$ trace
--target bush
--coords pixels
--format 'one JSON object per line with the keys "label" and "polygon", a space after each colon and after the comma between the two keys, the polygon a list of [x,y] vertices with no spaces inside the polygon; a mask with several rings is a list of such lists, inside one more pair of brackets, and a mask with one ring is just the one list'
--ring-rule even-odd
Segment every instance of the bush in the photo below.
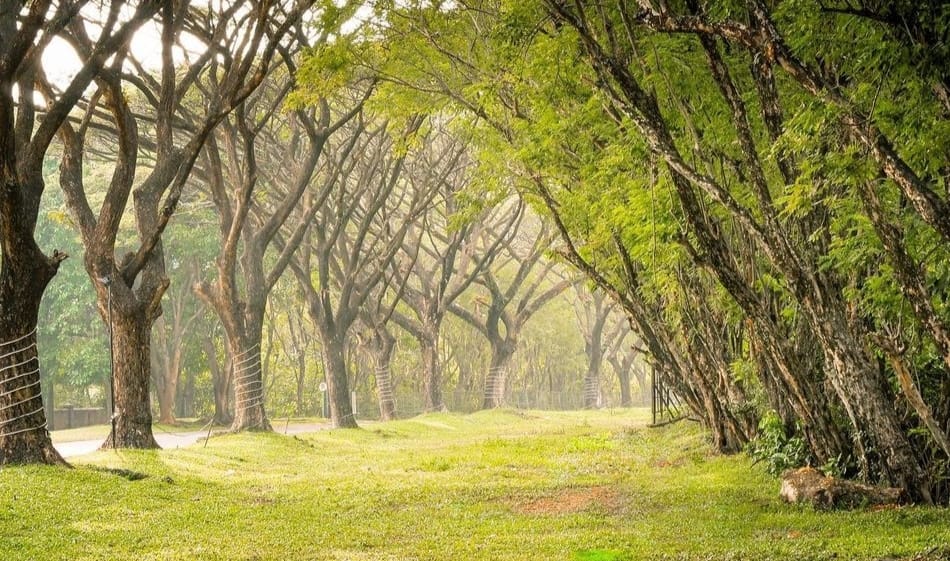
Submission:
{"label": "bush", "polygon": [[796,430],[795,435],[789,436],[781,419],[775,411],[770,411],[762,417],[758,427],[758,435],[746,447],[747,454],[752,457],[755,463],[764,463],[768,473],[777,476],[786,470],[803,466],[808,462],[809,455],[806,443]]}

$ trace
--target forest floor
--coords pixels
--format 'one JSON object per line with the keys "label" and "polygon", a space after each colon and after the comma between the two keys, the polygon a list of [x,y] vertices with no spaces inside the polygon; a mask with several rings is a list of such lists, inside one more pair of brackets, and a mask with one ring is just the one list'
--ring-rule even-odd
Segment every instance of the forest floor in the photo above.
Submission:
{"label": "forest floor", "polygon": [[869,559],[943,559],[950,551],[950,513],[943,509],[912,507],[825,513],[779,502],[777,482],[743,456],[723,457],[711,453],[695,423],[684,422],[658,429],[645,428],[647,413],[641,410],[555,413],[500,410],[469,415],[436,414],[354,430],[327,430],[304,435],[246,434],[212,438],[208,444],[173,450],[101,452],[75,459],[73,468],[19,467],[0,469],[0,559],[256,560],[420,561],[517,560],[608,561],[646,559]]}

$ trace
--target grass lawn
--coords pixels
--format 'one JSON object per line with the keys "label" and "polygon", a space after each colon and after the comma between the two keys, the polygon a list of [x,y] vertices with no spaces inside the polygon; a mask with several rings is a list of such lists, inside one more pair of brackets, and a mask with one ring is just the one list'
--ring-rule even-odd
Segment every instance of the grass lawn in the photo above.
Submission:
{"label": "grass lawn", "polygon": [[[370,429],[324,431],[297,437],[265,433],[216,437],[205,447],[149,452],[101,452],[76,460],[74,470],[45,467],[6,468],[0,471],[0,559],[287,560],[540,560],[607,561],[643,559],[909,559],[929,551],[928,559],[942,558],[950,541],[950,512],[930,507],[832,513],[785,505],[777,499],[777,482],[743,458],[711,455],[697,426],[686,422],[659,429],[646,429],[644,410],[563,413],[495,411],[465,416],[442,414],[373,425]],[[148,475],[135,481],[109,470],[119,468]]]}
{"label": "grass lawn", "polygon": [[[104,439],[109,435],[111,426],[106,424],[51,431],[51,438],[54,443],[62,443],[79,441]],[[157,423],[153,424],[153,434],[158,435],[163,433],[175,435],[195,431],[202,431],[208,428],[206,421],[194,419],[179,419],[174,425],[163,424]],[[283,432],[287,426],[317,424],[326,424],[328,420],[317,417],[280,417],[271,419],[274,430],[279,433]],[[215,425],[214,431],[226,430],[226,428]]]}

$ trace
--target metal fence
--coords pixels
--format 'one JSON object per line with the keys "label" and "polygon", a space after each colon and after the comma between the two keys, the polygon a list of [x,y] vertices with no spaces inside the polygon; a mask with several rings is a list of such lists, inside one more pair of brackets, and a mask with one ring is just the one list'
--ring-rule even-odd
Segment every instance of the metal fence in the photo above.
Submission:
{"label": "metal fence", "polygon": [[[578,410],[584,408],[584,397],[582,391],[571,392],[553,391],[519,391],[515,390],[506,392],[504,406],[519,409],[550,410]],[[442,398],[447,409],[452,412],[469,413],[480,410],[484,397],[484,392],[447,392]],[[409,417],[427,412],[424,400],[418,393],[396,392],[395,397],[397,417]],[[355,398],[356,413],[359,418],[375,420],[379,418],[379,406],[374,394],[359,392]],[[648,406],[650,402],[650,394],[634,394],[631,406]],[[615,399],[603,398],[599,406],[605,408],[620,407],[620,400],[618,395]]]}

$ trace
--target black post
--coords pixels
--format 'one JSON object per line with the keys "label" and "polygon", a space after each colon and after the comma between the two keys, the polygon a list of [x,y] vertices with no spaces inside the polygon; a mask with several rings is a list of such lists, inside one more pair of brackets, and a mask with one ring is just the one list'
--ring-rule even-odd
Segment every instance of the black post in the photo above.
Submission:
{"label": "black post", "polygon": [[108,293],[108,312],[109,332],[110,354],[110,384],[111,400],[110,407],[111,429],[111,434],[113,449],[116,449],[116,428],[115,397],[114,354],[114,338],[112,300],[112,283],[110,278],[106,277],[98,279],[107,287]]}

